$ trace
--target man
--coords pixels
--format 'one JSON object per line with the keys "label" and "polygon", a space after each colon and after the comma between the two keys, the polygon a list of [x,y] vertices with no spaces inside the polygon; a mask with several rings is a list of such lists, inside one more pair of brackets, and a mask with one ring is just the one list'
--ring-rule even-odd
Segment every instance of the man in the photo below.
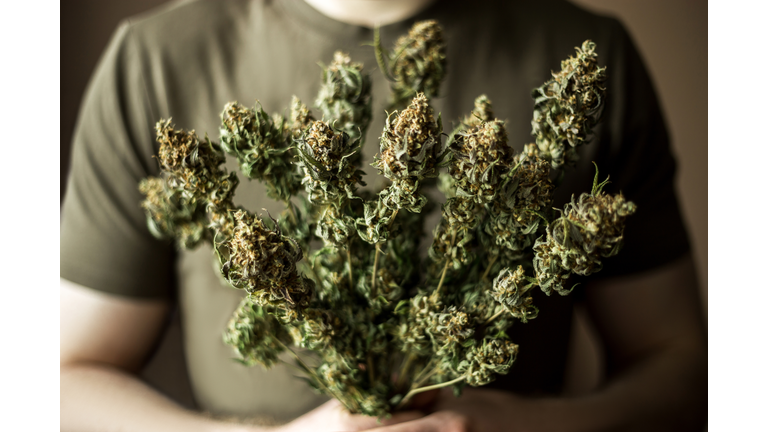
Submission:
{"label": "man", "polygon": [[[73,174],[62,214],[62,345],[61,350],[62,430],[100,430],[118,426],[126,430],[260,430],[252,427],[216,421],[181,408],[152,390],[133,375],[156,341],[177,286],[190,373],[197,402],[207,410],[228,414],[269,413],[287,422],[284,430],[361,430],[377,426],[375,420],[345,414],[334,401],[324,402],[284,370],[265,371],[228,364],[230,354],[220,341],[220,332],[242,293],[222,286],[210,266],[210,248],[178,253],[149,236],[139,204],[138,180],[157,171],[152,130],[155,121],[173,116],[177,126],[214,134],[220,109],[226,101],[259,99],[267,111],[280,111],[296,93],[305,101],[312,101],[319,73],[315,61],[327,61],[336,48],[350,52],[353,59],[374,66],[372,50],[359,44],[372,39],[371,26],[381,25],[385,45],[407,30],[413,20],[435,18],[447,29],[449,74],[435,103],[445,120],[463,117],[477,94],[488,93],[500,118],[509,118],[510,143],[518,149],[530,139],[530,90],[547,79],[551,70],[586,38],[594,40],[609,72],[607,114],[594,142],[582,150],[581,160],[558,191],[559,202],[590,188],[592,159],[612,177],[612,186],[638,204],[638,214],[629,221],[624,252],[606,262],[606,269],[579,290],[607,350],[608,382],[589,396],[573,399],[559,397],[573,297],[537,297],[542,315],[511,335],[522,351],[514,370],[488,388],[466,389],[461,399],[442,392],[421,411],[402,412],[390,420],[392,431],[461,430],[697,430],[703,425],[706,396],[705,339],[690,253],[672,188],[674,164],[653,90],[630,40],[617,23],[557,1],[467,4],[448,1],[288,1],[280,2],[196,2],[170,6],[121,27],[105,55],[85,99],[73,152]],[[258,184],[242,182],[237,197],[251,210],[276,208]],[[383,124],[383,110],[377,107],[362,158],[369,161],[377,149],[378,125]],[[386,98],[386,82],[374,71],[374,97],[380,107]]]}

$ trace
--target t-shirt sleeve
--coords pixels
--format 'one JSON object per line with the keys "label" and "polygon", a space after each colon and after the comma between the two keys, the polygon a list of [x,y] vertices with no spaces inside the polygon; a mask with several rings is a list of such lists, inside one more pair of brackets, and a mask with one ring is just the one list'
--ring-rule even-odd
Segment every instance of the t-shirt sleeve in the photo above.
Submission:
{"label": "t-shirt sleeve", "polygon": [[690,251],[690,246],[675,190],[676,161],[672,153],[669,136],[653,84],[638,52],[629,35],[620,23],[616,21],[608,71],[608,91],[599,153],[594,156],[599,168],[605,167],[606,173],[601,173],[601,180],[609,173],[611,182],[604,190],[609,193],[623,193],[626,198],[637,205],[637,212],[628,218],[624,236],[624,247],[618,255],[604,260],[605,268],[594,276],[601,278],[642,272],[671,262]]}
{"label": "t-shirt sleeve", "polygon": [[61,214],[60,237],[60,277],[93,289],[134,297],[154,298],[170,296],[173,291],[173,244],[156,240],[148,231],[144,214],[139,205],[143,198],[138,189],[138,182],[149,175],[157,175],[158,167],[152,156],[155,152],[154,135],[155,112],[146,90],[141,54],[132,39],[130,23],[123,23],[116,31],[93,76],[84,97],[74,135],[70,174]]}

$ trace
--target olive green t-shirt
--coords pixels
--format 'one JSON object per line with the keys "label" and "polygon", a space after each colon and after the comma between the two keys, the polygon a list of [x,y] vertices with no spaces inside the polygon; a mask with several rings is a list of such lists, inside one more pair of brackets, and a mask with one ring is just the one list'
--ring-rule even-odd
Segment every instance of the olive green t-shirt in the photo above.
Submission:
{"label": "olive green t-shirt", "polygon": [[[158,174],[154,125],[160,118],[171,118],[178,128],[191,129],[217,140],[221,108],[230,100],[253,106],[257,99],[266,112],[287,113],[292,94],[311,105],[320,86],[320,62],[329,63],[335,50],[344,50],[372,72],[374,115],[363,152],[364,161],[372,161],[384,122],[388,85],[376,65],[372,47],[364,45],[374,39],[372,30],[331,20],[300,0],[277,1],[197,1],[173,3],[120,25],[91,80],[81,111],[74,139],[71,173],[62,212],[60,277],[94,289],[131,297],[177,299],[180,309],[185,351],[193,393],[200,408],[217,413],[249,416],[263,414],[287,421],[324,401],[284,366],[247,368],[232,361],[233,351],[222,343],[222,331],[243,293],[220,282],[210,246],[176,252],[171,244],[153,239],[147,228],[137,185],[142,178]],[[600,64],[607,66],[608,90],[604,117],[593,142],[582,149],[580,162],[567,175],[557,193],[556,206],[591,188],[595,161],[611,181],[606,192],[621,192],[640,209],[628,222],[624,250],[615,258],[607,259],[601,277],[631,274],[663,265],[685,253],[689,247],[673,187],[675,168],[662,115],[649,77],[625,29],[614,19],[593,15],[565,1],[443,1],[438,1],[412,19],[381,28],[383,46],[389,46],[418,19],[437,19],[444,28],[449,66],[440,96],[431,102],[442,115],[445,130],[472,110],[474,98],[485,92],[493,102],[495,115],[506,120],[510,144],[518,150],[531,141],[532,89],[542,84],[585,39],[596,41]],[[573,305],[579,294],[565,297],[536,294],[534,299],[541,312],[536,320],[514,326],[511,337],[520,347],[519,359],[509,374],[492,385],[529,394],[558,392],[562,384]],[[235,201],[254,212],[279,213],[283,205],[267,198],[260,183],[242,180]],[[369,186],[379,186],[374,169],[364,162]],[[226,168],[235,172],[237,166],[230,157]]]}

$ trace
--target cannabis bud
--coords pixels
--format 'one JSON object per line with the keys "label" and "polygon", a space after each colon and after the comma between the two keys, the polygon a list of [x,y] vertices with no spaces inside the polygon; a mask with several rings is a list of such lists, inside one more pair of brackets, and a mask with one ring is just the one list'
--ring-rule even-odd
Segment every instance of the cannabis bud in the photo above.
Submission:
{"label": "cannabis bud", "polygon": [[481,386],[487,384],[495,379],[495,374],[503,375],[507,373],[512,364],[516,358],[518,350],[518,345],[506,340],[498,339],[489,340],[485,339],[480,345],[476,345],[470,349],[465,360],[459,364],[458,371],[466,376],[466,383],[471,386]]}
{"label": "cannabis bud", "polygon": [[514,151],[507,143],[507,133],[503,121],[496,119],[468,129],[456,135],[450,147],[453,152],[451,162],[449,166],[449,174],[454,178],[459,195],[471,197],[479,204],[488,204],[494,199],[502,181],[503,175],[509,170]]}
{"label": "cannabis bud", "polygon": [[159,121],[156,125],[157,140],[161,144],[158,153],[161,168],[169,174],[168,181],[170,187],[177,190],[187,199],[194,202],[204,200],[206,195],[215,185],[222,172],[218,167],[224,162],[225,158],[219,147],[206,139],[204,143],[200,142],[194,131],[175,130],[169,120]]}
{"label": "cannabis bud", "polygon": [[278,355],[285,350],[286,345],[294,343],[292,336],[284,326],[273,316],[269,314],[260,306],[254,303],[250,297],[245,297],[241,302],[227,325],[227,331],[224,336],[225,344],[232,346],[239,355],[238,361],[247,366],[258,364],[268,369],[279,361]]}
{"label": "cannabis bud", "polygon": [[484,245],[493,255],[504,254],[511,254],[508,256],[519,256],[523,250],[531,245],[537,234],[540,222],[546,221],[553,198],[554,192],[554,186],[550,179],[550,166],[548,162],[535,156],[530,156],[523,153],[515,156],[516,166],[507,176],[500,190],[499,196],[488,209],[488,217],[483,225],[484,237]]}
{"label": "cannabis bud", "polygon": [[239,209],[234,216],[236,223],[232,239],[226,243],[229,256],[222,266],[223,275],[233,287],[246,290],[249,294],[256,295],[257,304],[264,306],[268,304],[290,309],[304,308],[311,297],[312,282],[298,274],[296,264],[303,256],[301,248],[293,239],[283,236],[274,220],[275,229],[269,229],[260,218],[252,216],[245,211]]}
{"label": "cannabis bud", "polygon": [[494,300],[502,305],[512,316],[525,322],[536,317],[538,313],[538,309],[532,305],[532,297],[525,294],[536,284],[530,282],[525,275],[523,267],[520,265],[514,272],[508,268],[503,269],[496,278],[493,283],[492,296]]}
{"label": "cannabis bud", "polygon": [[363,172],[355,167],[350,158],[359,151],[359,141],[354,141],[343,131],[334,130],[329,124],[323,121],[315,121],[296,143],[299,154],[299,161],[304,173],[304,177],[302,181],[312,203],[335,203],[338,207],[344,199],[353,197],[358,184],[363,185],[362,176]]}
{"label": "cannabis bud", "polygon": [[471,253],[466,247],[474,237],[473,233],[479,221],[481,207],[472,200],[465,197],[449,198],[442,208],[442,218],[434,232],[433,243],[429,251],[429,256],[436,262],[443,262],[450,263],[454,269],[458,269],[463,265],[469,262],[471,258]]}
{"label": "cannabis bud", "polygon": [[537,240],[534,246],[535,255],[533,262],[541,288],[548,295],[554,290],[563,295],[570,291],[564,288],[563,283],[573,272],[578,275],[587,276],[602,269],[602,258],[616,255],[623,244],[623,234],[626,218],[636,212],[636,205],[626,200],[621,194],[615,195],[605,194],[602,189],[608,181],[598,184],[596,172],[592,194],[581,194],[578,200],[573,199],[565,207],[560,217],[549,224],[546,231],[546,238],[542,237]]}
{"label": "cannabis bud", "polygon": [[283,118],[279,116],[270,117],[259,105],[254,110],[232,102],[226,105],[221,115],[222,125],[220,129],[221,145],[225,152],[236,156],[244,176],[266,182],[268,197],[282,201],[286,201],[298,191],[300,183],[291,161],[294,156],[290,153],[289,140],[291,130]]}
{"label": "cannabis bud", "polygon": [[292,139],[299,139],[304,132],[315,120],[311,112],[308,108],[298,97],[294,95],[291,102],[291,107],[290,118],[291,122],[290,127]]}
{"label": "cannabis bud", "polygon": [[139,185],[139,191],[147,197],[141,204],[147,215],[147,223],[151,233],[157,237],[175,239],[179,246],[190,249],[198,245],[207,236],[206,217],[203,207],[193,204],[168,187],[165,180],[160,178],[150,177],[141,181]]}
{"label": "cannabis bud", "polygon": [[378,40],[378,31],[375,36],[375,40],[377,59],[380,67],[391,81],[391,88],[392,92],[391,107],[398,108],[406,104],[408,100],[418,93],[423,93],[430,98],[438,96],[440,85],[445,75],[447,65],[445,44],[441,27],[433,20],[416,22],[408,34],[399,38],[391,51],[387,52],[381,46]]}
{"label": "cannabis bud", "polygon": [[553,78],[534,90],[533,95],[535,102],[532,124],[532,133],[536,138],[536,142],[542,157],[550,160],[553,168],[574,164],[577,159],[576,148],[585,143],[599,119],[605,90],[604,85],[606,78],[605,69],[598,66],[594,43],[586,40],[578,50],[576,57],[571,57],[561,63],[561,71],[553,74]]}
{"label": "cannabis bud", "polygon": [[339,128],[349,135],[352,141],[364,139],[371,117],[371,83],[370,76],[363,72],[363,64],[352,62],[349,55],[340,51],[336,51],[332,63],[323,69],[322,82],[315,105],[322,113],[324,120],[331,122],[335,128]]}
{"label": "cannabis bud", "polygon": [[475,128],[494,119],[495,117],[493,113],[492,104],[491,100],[484,94],[477,97],[474,102],[474,108],[470,114],[463,120],[462,124],[469,128]]}
{"label": "cannabis bud", "polygon": [[442,128],[440,118],[434,119],[434,112],[423,93],[419,93],[411,102],[409,106],[400,113],[395,112],[387,118],[386,125],[381,137],[381,154],[376,156],[373,165],[383,175],[393,182],[385,201],[390,203],[389,208],[405,208],[412,212],[420,212],[427,199],[417,194],[418,184],[421,180],[437,177],[437,165],[439,161]]}

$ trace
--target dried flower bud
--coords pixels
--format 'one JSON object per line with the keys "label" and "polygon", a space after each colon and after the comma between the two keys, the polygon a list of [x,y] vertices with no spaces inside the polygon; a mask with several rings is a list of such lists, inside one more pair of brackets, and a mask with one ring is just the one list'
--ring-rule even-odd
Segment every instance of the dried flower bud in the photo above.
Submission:
{"label": "dried flower bud", "polygon": [[497,192],[503,176],[508,171],[513,157],[513,149],[507,144],[507,134],[503,121],[496,119],[459,133],[455,136],[450,148],[453,152],[449,170],[450,175],[456,180],[457,194],[472,197],[477,203],[484,204],[491,203]]}
{"label": "dried flower bud", "polygon": [[258,106],[254,109],[244,107],[235,102],[229,102],[221,114],[222,125],[220,129],[221,146],[226,152],[235,156],[244,175],[250,178],[265,181],[268,195],[274,199],[286,201],[298,191],[300,183],[291,161],[293,157],[290,150],[288,139],[290,131],[284,119],[279,116],[271,117]]}
{"label": "dried flower bud", "polygon": [[319,350],[328,349],[334,341],[335,337],[339,336],[343,327],[343,323],[338,317],[333,315],[330,311],[312,308],[304,311],[304,320],[301,326],[301,335],[302,333],[301,347],[313,350]]}
{"label": "dried flower bud", "polygon": [[564,207],[562,216],[551,223],[547,228],[546,239],[539,237],[534,246],[534,265],[541,288],[548,296],[554,290],[563,295],[570,292],[563,287],[563,282],[571,273],[587,276],[602,269],[602,258],[616,255],[623,244],[623,235],[626,219],[636,211],[635,204],[626,200],[622,195],[608,195],[601,191],[606,182],[597,186],[597,174],[592,194],[581,194],[578,201],[574,199]]}
{"label": "dried flower bud", "polygon": [[479,221],[481,207],[475,204],[472,200],[465,197],[455,197],[448,200],[442,207],[442,218],[434,232],[433,242],[429,252],[430,259],[438,263],[443,263],[446,259],[450,261],[455,270],[471,261],[472,255],[466,246],[474,239],[473,233]]}
{"label": "dried flower bud", "polygon": [[554,188],[549,176],[550,166],[548,162],[535,156],[530,157],[516,155],[517,168],[510,175],[508,181],[504,183],[499,193],[499,198],[489,206],[488,217],[483,226],[483,232],[488,235],[484,237],[484,245],[493,254],[503,253],[498,248],[504,248],[517,253],[521,252],[532,244],[537,232],[540,223],[544,217],[543,213],[547,213],[553,200]]}
{"label": "dried flower bud", "polygon": [[229,253],[229,259],[223,264],[222,272],[232,286],[258,295],[257,302],[261,305],[279,303],[290,309],[304,306],[311,295],[306,279],[299,277],[295,264],[302,258],[302,251],[298,244],[290,238],[281,235],[279,228],[268,229],[260,218],[252,216],[244,211],[240,210],[233,215],[236,222],[233,238],[226,243]]}
{"label": "dried flower bud", "polygon": [[484,339],[482,345],[476,345],[469,349],[467,355],[466,359],[461,362],[458,367],[458,371],[466,376],[465,382],[471,386],[480,386],[485,385],[495,380],[497,374],[502,375],[507,374],[511,366],[515,360],[518,352],[518,345],[506,340],[494,339],[492,340]]}
{"label": "dried flower bud", "polygon": [[284,350],[284,346],[293,342],[293,338],[287,330],[276,318],[269,314],[261,307],[253,303],[251,297],[245,297],[241,302],[227,325],[227,329],[224,335],[224,343],[233,347],[238,356],[237,360],[248,366],[259,364],[267,369],[279,361],[278,355]]}
{"label": "dried flower bud", "polygon": [[561,71],[553,74],[553,78],[532,92],[535,103],[532,125],[532,135],[536,137],[536,142],[543,158],[550,160],[553,168],[559,168],[564,165],[573,165],[578,158],[575,148],[587,142],[590,135],[599,118],[604,99],[605,68],[600,68],[597,63],[596,45],[590,41],[585,41],[580,48],[576,48],[577,55],[561,62]]}
{"label": "dried flower bud", "polygon": [[418,180],[437,177],[437,164],[440,150],[442,127],[440,120],[435,120],[433,110],[424,94],[420,92],[411,102],[409,106],[400,113],[395,112],[387,118],[386,125],[381,137],[380,155],[376,156],[373,166],[382,174],[393,182],[409,178]]}
{"label": "dried flower bud", "polygon": [[371,119],[371,82],[369,74],[363,72],[363,67],[361,63],[353,62],[347,53],[336,51],[332,63],[323,69],[322,82],[315,105],[321,112],[324,119],[348,134],[353,141],[363,139]]}
{"label": "dried flower bud", "polygon": [[303,183],[312,203],[333,204],[340,208],[342,200],[353,197],[358,184],[364,185],[362,178],[363,172],[355,167],[350,158],[359,151],[358,141],[352,141],[345,132],[334,130],[328,123],[321,121],[315,121],[305,133],[296,142],[300,160],[300,164],[304,173]]}
{"label": "dried flower bud", "polygon": [[411,353],[422,355],[432,355],[432,348],[428,330],[433,324],[432,316],[440,306],[431,295],[423,293],[418,293],[407,301],[408,308],[403,313],[400,324],[397,329],[397,342],[401,344],[401,348],[402,352]]}
{"label": "dried flower bud", "polygon": [[195,247],[206,238],[206,215],[203,207],[189,202],[178,193],[168,187],[166,181],[160,178],[150,177],[141,181],[139,185],[139,190],[145,197],[141,204],[147,215],[147,225],[151,233],[158,238],[167,238],[174,239],[179,247],[190,249]]}
{"label": "dried flower bud", "polygon": [[492,294],[493,299],[499,303],[514,317],[519,319],[523,322],[536,317],[538,313],[538,309],[532,305],[533,298],[526,294],[533,285],[526,277],[522,266],[518,266],[517,270],[513,271],[508,268],[504,268],[494,280]]}
{"label": "dried flower bud", "polygon": [[446,49],[442,29],[434,20],[416,22],[408,34],[399,38],[390,54],[389,61],[389,73],[393,80],[391,85],[393,93],[393,106],[397,107],[418,93],[425,93],[429,98],[438,96],[441,83],[446,73]]}
{"label": "dried flower bud", "polygon": [[315,120],[307,105],[303,104],[299,98],[295,94],[292,98],[290,118],[291,122],[291,137],[294,139],[300,138],[303,133]]}
{"label": "dried flower bud", "polygon": [[475,341],[471,338],[475,331],[473,327],[473,323],[467,313],[458,309],[454,306],[450,306],[440,313],[433,314],[432,321],[429,331],[434,339],[437,348],[435,354],[439,356],[453,356],[458,354],[462,347],[473,345]]}
{"label": "dried flower bud", "polygon": [[355,221],[352,217],[342,214],[335,206],[326,206],[318,220],[315,235],[321,238],[328,245],[335,247],[347,247],[349,239],[356,232]]}
{"label": "dried flower bud", "polygon": [[157,155],[162,169],[169,174],[168,182],[171,188],[176,189],[187,199],[191,202],[202,201],[218,179],[222,175],[222,171],[219,167],[225,160],[224,155],[219,147],[206,138],[205,142],[201,143],[194,131],[175,130],[169,120],[160,120],[156,125],[157,141],[161,144]]}
{"label": "dried flower bud", "polygon": [[484,94],[482,94],[475,99],[474,104],[474,108],[469,116],[466,117],[462,122],[463,125],[468,128],[475,128],[480,126],[486,122],[492,121],[495,117],[493,113],[492,104],[491,100]]}

